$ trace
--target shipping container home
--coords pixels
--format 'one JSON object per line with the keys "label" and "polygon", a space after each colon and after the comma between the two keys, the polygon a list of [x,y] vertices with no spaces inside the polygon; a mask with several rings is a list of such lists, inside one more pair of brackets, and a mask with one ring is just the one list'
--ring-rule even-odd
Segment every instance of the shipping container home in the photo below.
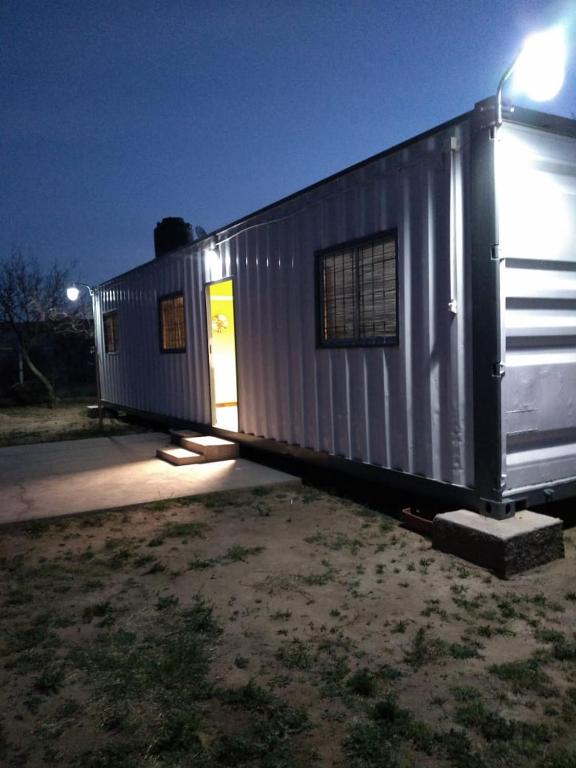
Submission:
{"label": "shipping container home", "polygon": [[121,409],[164,417],[167,423],[183,424],[318,460],[343,471],[353,472],[502,518],[527,505],[576,494],[576,121],[527,110],[506,111],[502,125],[497,125],[494,99],[488,99],[466,114],[317,183],[195,241],[182,219],[166,219],[155,229],[156,259],[99,286],[94,297],[103,401]]}

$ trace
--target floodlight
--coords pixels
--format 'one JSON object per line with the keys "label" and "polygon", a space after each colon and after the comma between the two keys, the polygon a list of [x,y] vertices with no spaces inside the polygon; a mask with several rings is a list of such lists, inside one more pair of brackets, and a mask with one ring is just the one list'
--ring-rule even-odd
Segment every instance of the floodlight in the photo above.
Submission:
{"label": "floodlight", "polygon": [[540,102],[551,100],[558,94],[564,82],[565,76],[567,54],[564,30],[560,26],[535,34],[527,38],[514,67],[514,86],[516,90],[525,94],[532,100]]}
{"label": "floodlight", "polygon": [[67,298],[71,301],[75,302],[78,298],[80,293],[79,289],[75,286],[71,286],[67,288],[66,292]]}
{"label": "floodlight", "polygon": [[514,72],[514,83],[516,91],[524,93],[531,99],[535,101],[548,101],[555,97],[563,86],[565,76],[567,53],[565,34],[562,27],[558,26],[545,31],[533,34],[527,38],[520,53],[504,73],[499,82],[496,95],[497,109],[497,118],[496,122],[498,126],[502,124],[502,92],[505,84]]}

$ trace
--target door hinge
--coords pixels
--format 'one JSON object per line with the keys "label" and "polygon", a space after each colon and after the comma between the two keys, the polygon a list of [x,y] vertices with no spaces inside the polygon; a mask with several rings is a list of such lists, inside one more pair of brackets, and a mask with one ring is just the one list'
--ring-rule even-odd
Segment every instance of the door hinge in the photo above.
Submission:
{"label": "door hinge", "polygon": [[500,262],[504,260],[505,257],[502,254],[502,249],[500,244],[493,244],[491,247],[491,260]]}
{"label": "door hinge", "polygon": [[506,367],[504,363],[500,362],[495,362],[492,367],[492,376],[497,378],[501,378],[505,375]]}

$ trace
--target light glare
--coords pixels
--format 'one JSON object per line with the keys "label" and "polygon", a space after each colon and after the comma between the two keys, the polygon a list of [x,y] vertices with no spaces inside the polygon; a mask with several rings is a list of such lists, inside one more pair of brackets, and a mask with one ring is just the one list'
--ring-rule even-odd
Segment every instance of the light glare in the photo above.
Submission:
{"label": "light glare", "polygon": [[530,99],[540,102],[552,100],[558,93],[564,84],[567,54],[564,30],[560,27],[556,27],[549,30],[534,34],[528,37],[520,54],[514,69],[514,85],[516,90],[527,95]]}
{"label": "light glare", "polygon": [[213,246],[205,251],[205,269],[209,277],[210,281],[220,280],[223,276],[221,256]]}
{"label": "light glare", "polygon": [[67,288],[66,293],[68,299],[73,302],[77,300],[79,296],[80,291],[79,290],[76,286],[71,286]]}
{"label": "light glare", "polygon": [[574,236],[574,215],[567,203],[567,197],[559,177],[544,169],[533,147],[504,132],[498,145],[496,169],[497,177],[500,244],[508,259],[568,260],[570,244]]}

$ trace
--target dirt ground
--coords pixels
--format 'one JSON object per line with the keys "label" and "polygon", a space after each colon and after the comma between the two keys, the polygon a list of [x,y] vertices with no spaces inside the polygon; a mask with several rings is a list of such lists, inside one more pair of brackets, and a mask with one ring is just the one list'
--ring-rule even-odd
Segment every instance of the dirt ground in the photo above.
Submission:
{"label": "dirt ground", "polygon": [[102,513],[0,531],[0,760],[7,766],[159,767],[164,766],[261,766],[268,768],[320,766],[407,768],[537,766],[568,768],[576,767],[576,666],[574,560],[576,537],[571,529],[566,534],[567,558],[507,582],[431,548],[429,541],[383,514],[307,486],[289,486],[157,503],[125,512]]}
{"label": "dirt ground", "polygon": [[98,419],[90,419],[86,414],[86,405],[94,403],[93,399],[84,401],[62,402],[55,408],[51,409],[44,405],[36,406],[15,406],[7,408],[0,408],[0,446],[36,443],[57,440],[66,440],[145,431],[143,426],[112,418],[105,418],[102,430],[99,426]]}

